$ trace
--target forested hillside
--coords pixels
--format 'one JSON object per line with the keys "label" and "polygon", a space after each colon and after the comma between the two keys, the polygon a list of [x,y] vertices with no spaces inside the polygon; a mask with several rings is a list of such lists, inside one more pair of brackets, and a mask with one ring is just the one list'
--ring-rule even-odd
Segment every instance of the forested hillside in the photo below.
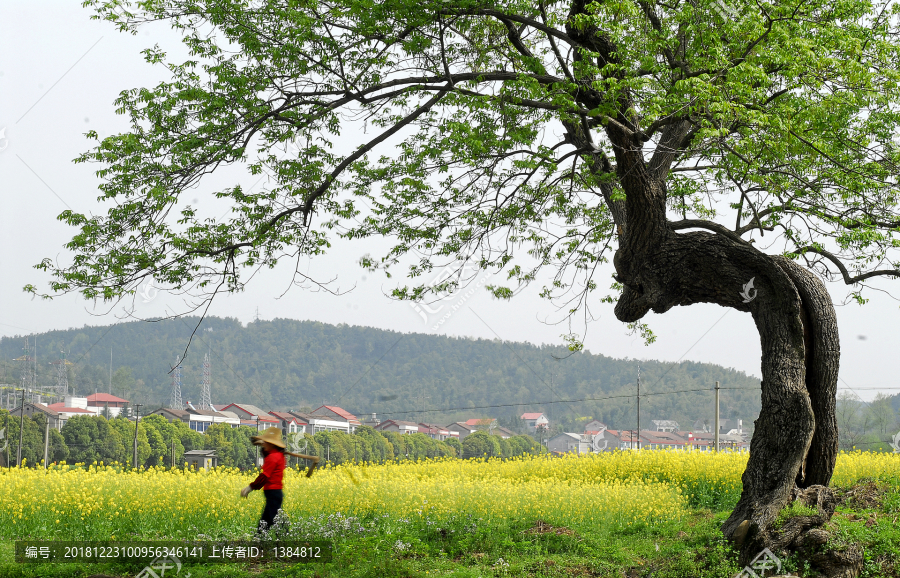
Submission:
{"label": "forested hillside", "polygon": [[[559,424],[590,416],[614,428],[635,428],[636,377],[641,366],[641,427],[649,427],[651,419],[675,419],[686,427],[698,419],[710,419],[713,411],[713,384],[717,379],[723,388],[720,410],[723,418],[742,418],[748,427],[759,412],[759,381],[746,374],[714,365],[689,362],[679,364],[615,359],[587,352],[572,354],[562,347],[395,332],[380,329],[284,319],[254,322],[244,326],[235,319],[205,318],[194,337],[183,365],[183,399],[197,401],[204,354],[210,353],[213,403],[245,402],[269,409],[316,407],[324,403],[339,405],[359,415],[377,412],[379,417],[421,421],[423,402],[428,420],[443,424],[461,418],[492,416],[507,422],[524,411],[543,411]],[[69,381],[80,395],[104,390],[150,406],[166,404],[171,386],[170,368],[186,346],[198,318],[186,318],[153,322],[130,322],[109,326],[53,331],[37,336],[38,380],[44,384],[56,383],[56,367],[50,364],[64,351],[73,365],[69,367]],[[0,338],[0,383],[21,384],[21,363],[10,361],[22,355],[23,337]],[[672,394],[681,390],[701,390]]]}

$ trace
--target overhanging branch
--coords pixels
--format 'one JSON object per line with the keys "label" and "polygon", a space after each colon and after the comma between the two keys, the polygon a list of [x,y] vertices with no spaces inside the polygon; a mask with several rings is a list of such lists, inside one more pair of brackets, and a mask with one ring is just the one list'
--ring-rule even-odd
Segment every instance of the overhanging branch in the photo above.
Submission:
{"label": "overhanging branch", "polygon": [[709,221],[698,219],[685,219],[681,221],[669,222],[670,229],[675,230],[679,230],[695,228],[700,228],[708,230],[729,238],[734,241],[744,245],[749,245],[750,243],[742,238],[734,232],[719,224]]}
{"label": "overhanging branch", "polygon": [[890,270],[878,270],[860,274],[854,277],[851,277],[848,270],[838,257],[829,251],[812,246],[808,246],[796,249],[795,253],[802,254],[809,252],[817,254],[829,260],[838,268],[842,275],[845,284],[852,285],[864,280],[877,276],[900,277],[900,270],[896,269]]}

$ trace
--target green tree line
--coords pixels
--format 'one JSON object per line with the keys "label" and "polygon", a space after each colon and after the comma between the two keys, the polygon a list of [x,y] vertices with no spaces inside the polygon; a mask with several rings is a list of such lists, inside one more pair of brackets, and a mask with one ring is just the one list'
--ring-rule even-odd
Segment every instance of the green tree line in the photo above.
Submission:
{"label": "green tree line", "polygon": [[[380,463],[431,458],[471,458],[492,457],[509,458],[525,454],[537,454],[545,451],[531,436],[521,435],[506,439],[483,432],[472,433],[462,443],[458,440],[438,441],[424,434],[403,434],[379,431],[364,425],[351,434],[340,432],[321,432],[314,434],[295,434],[287,440],[298,453],[318,456],[332,465],[362,462]],[[251,441],[256,429],[246,426],[234,428],[226,424],[212,424],[205,433],[195,432],[182,422],[170,422],[158,415],[151,415],[141,419],[137,425],[137,444],[138,464],[142,467],[183,467],[185,451],[200,449],[215,449],[219,466],[254,469],[258,453]],[[123,417],[108,419],[102,416],[76,416],[69,419],[59,431],[49,428],[49,463],[133,465],[135,423]],[[25,416],[22,428],[22,460],[26,466],[39,466],[44,458],[45,417],[40,413],[31,417]],[[0,429],[4,430],[6,439],[0,441],[0,449],[5,445],[4,466],[16,465],[20,416],[0,409]],[[288,465],[305,467],[306,461],[291,457]]]}

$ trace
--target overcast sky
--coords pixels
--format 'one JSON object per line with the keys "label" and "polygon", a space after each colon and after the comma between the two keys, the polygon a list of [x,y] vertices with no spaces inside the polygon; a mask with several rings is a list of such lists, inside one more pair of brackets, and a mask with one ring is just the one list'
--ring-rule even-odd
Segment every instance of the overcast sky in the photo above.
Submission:
{"label": "overcast sky", "polygon": [[[115,115],[113,101],[122,89],[153,85],[165,78],[163,68],[146,65],[139,50],[158,43],[172,54],[183,54],[178,36],[163,26],[150,27],[133,36],[117,32],[111,24],[89,20],[90,11],[80,7],[81,2],[6,0],[0,4],[0,196],[0,336],[114,323],[123,315],[121,307],[108,314],[71,295],[50,302],[32,299],[21,291],[28,282],[45,288],[49,278],[32,267],[46,257],[68,261],[63,245],[75,232],[55,219],[65,209],[97,213],[107,209],[96,202],[96,166],[72,164],[72,159],[92,146],[83,133],[94,129],[102,138],[127,129],[125,118]],[[292,266],[259,274],[244,293],[217,299],[209,313],[251,321],[257,313],[262,320],[279,317],[377,327],[392,330],[559,344],[569,326],[550,323],[561,319],[554,306],[537,297],[540,282],[526,289],[508,303],[495,301],[479,286],[490,281],[479,275],[471,289],[426,310],[385,297],[399,280],[365,272],[356,263],[365,252],[377,255],[388,245],[368,242],[364,244],[337,243],[327,256],[300,263],[303,271],[318,279],[335,279],[334,287],[351,291],[341,296],[295,288],[281,296],[290,285]],[[750,315],[711,305],[677,307],[663,315],[649,314],[646,319],[659,338],[649,348],[614,318],[611,306],[594,304],[599,319],[587,326],[586,349],[611,356],[675,361],[681,359],[716,363],[760,376],[760,344]],[[840,388],[852,387],[864,399],[871,399],[879,389],[892,394],[900,391],[896,368],[898,303],[887,296],[873,291],[866,306],[851,304],[838,307],[842,354]],[[149,318],[185,308],[181,301],[147,286],[135,301],[136,315]],[[215,212],[222,208],[213,206],[201,187],[195,205]],[[838,304],[846,298],[846,286],[835,284],[829,287]],[[611,266],[600,274],[601,286],[611,273]],[[582,324],[571,327],[577,333],[585,330]]]}

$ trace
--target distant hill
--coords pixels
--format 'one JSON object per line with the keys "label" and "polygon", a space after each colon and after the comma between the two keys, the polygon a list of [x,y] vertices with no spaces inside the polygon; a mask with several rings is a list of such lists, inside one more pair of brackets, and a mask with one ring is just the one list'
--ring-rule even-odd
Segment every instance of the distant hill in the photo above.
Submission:
{"label": "distant hill", "polygon": [[[424,400],[427,420],[445,424],[460,418],[491,416],[508,421],[526,411],[544,411],[554,420],[575,428],[580,417],[599,419],[612,428],[635,428],[635,379],[641,366],[641,426],[646,429],[652,419],[674,419],[684,427],[713,415],[713,382],[721,383],[721,417],[742,418],[748,427],[760,409],[759,379],[712,364],[685,362],[678,364],[612,358],[587,352],[572,354],[564,348],[503,341],[401,333],[373,328],[284,319],[252,322],[245,326],[236,319],[206,317],[194,337],[183,366],[183,399],[198,401],[203,357],[210,351],[213,403],[245,402],[268,409],[316,407],[324,403],[339,405],[360,416],[374,412],[380,417],[421,421]],[[112,393],[149,405],[166,405],[171,387],[170,367],[182,352],[199,318],[188,318],[53,331],[37,335],[38,378],[41,383],[56,383],[56,367],[50,364],[64,349],[70,362],[69,381],[81,395],[110,389],[110,352],[112,348]],[[21,384],[21,363],[10,361],[22,355],[23,337],[0,338],[0,383]],[[701,390],[667,395],[682,390]]]}

